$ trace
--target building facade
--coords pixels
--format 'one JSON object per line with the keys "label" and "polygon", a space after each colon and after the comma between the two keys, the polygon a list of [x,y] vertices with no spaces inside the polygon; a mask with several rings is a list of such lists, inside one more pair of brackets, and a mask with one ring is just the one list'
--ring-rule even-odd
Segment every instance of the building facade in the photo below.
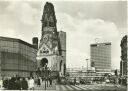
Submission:
{"label": "building facade", "polygon": [[[57,29],[56,23],[57,23],[56,17],[53,4],[48,2],[47,2],[44,7],[44,9],[41,22],[42,22],[42,33],[39,45],[38,53],[37,53],[38,69],[41,70],[45,67],[47,66],[50,71],[59,73],[60,75],[64,75],[65,71],[64,70],[66,66],[66,33],[62,32],[58,32]],[[60,36],[61,34],[62,36],[62,37]]]}
{"label": "building facade", "polygon": [[120,46],[121,48],[121,55],[120,68],[120,72],[121,76],[126,76],[127,74],[127,69],[128,71],[127,67],[128,59],[127,60],[128,56],[128,52],[127,54],[128,48],[128,40],[127,39],[128,35],[126,35],[122,38]]}
{"label": "building facade", "polygon": [[67,71],[66,71],[69,76],[69,79],[74,79],[75,78],[80,80],[81,79],[87,80],[89,81],[99,78],[97,79],[101,79],[104,78],[104,74],[98,73],[92,70],[93,71],[88,71],[88,69],[86,68],[67,68]]}
{"label": "building facade", "polygon": [[30,76],[35,72],[37,64],[36,62],[36,58],[37,50],[33,45],[19,39],[10,38],[4,37],[0,37],[0,66],[1,64],[0,69],[0,74],[2,77],[7,76],[11,77],[16,76],[26,77]]}
{"label": "building facade", "polygon": [[90,51],[91,59],[91,64],[93,65],[90,65],[95,67],[95,71],[98,72],[110,72],[111,70],[111,43],[98,43],[96,44],[91,44],[90,47],[91,53]]}
{"label": "building facade", "polygon": [[59,37],[59,47],[60,45],[59,50],[60,54],[62,58],[61,62],[60,63],[60,70],[62,70],[62,72],[65,76],[66,70],[66,32],[61,31],[58,32],[59,34],[58,33]]}

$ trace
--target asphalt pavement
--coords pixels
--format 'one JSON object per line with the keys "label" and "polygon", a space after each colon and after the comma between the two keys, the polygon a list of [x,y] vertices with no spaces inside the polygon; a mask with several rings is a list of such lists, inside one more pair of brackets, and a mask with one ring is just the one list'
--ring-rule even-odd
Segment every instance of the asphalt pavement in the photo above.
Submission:
{"label": "asphalt pavement", "polygon": [[[46,87],[46,90],[49,91],[126,91],[126,86],[115,85],[111,84],[102,84],[88,85],[74,85],[76,86],[72,85],[56,85],[54,84],[51,86]],[[44,84],[39,87],[38,88],[36,85],[35,90],[45,90],[45,84]]]}

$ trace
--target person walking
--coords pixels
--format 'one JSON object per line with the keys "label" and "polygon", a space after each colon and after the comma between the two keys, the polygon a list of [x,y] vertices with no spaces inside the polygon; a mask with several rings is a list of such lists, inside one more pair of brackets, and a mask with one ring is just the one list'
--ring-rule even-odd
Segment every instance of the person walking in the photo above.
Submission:
{"label": "person walking", "polygon": [[49,84],[50,82],[49,86],[52,86],[52,78],[49,78]]}
{"label": "person walking", "polygon": [[0,83],[0,90],[4,89],[3,88],[3,80],[1,76]]}
{"label": "person walking", "polygon": [[76,78],[74,78],[74,85],[76,85]]}
{"label": "person walking", "polygon": [[38,76],[37,82],[37,86],[41,87],[40,86],[41,84],[40,79]]}
{"label": "person walking", "polygon": [[3,86],[5,90],[8,89],[9,83],[9,78],[7,77],[5,77],[3,81]]}
{"label": "person walking", "polygon": [[21,82],[21,86],[22,90],[27,90],[28,88],[28,83],[25,79],[24,77],[23,80]]}
{"label": "person walking", "polygon": [[15,82],[16,84],[16,90],[21,90],[21,84],[22,78],[21,77],[17,77]]}
{"label": "person walking", "polygon": [[38,78],[36,77],[35,76],[34,81],[35,85],[38,86],[37,83],[38,85]]}
{"label": "person walking", "polygon": [[28,82],[29,84],[29,88],[30,90],[34,90],[34,79],[31,77]]}
{"label": "person walking", "polygon": [[8,85],[8,90],[17,90],[16,81],[15,77],[13,77],[9,80]]}

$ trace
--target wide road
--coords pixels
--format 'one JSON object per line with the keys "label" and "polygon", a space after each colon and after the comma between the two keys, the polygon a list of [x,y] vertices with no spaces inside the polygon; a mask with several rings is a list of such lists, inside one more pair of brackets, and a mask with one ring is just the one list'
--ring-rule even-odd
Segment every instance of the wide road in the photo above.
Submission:
{"label": "wide road", "polygon": [[[126,87],[122,86],[110,85],[106,85],[98,84],[96,85],[74,85],[76,86],[72,85],[54,85],[50,87],[47,87],[47,91],[49,90],[49,91],[53,90],[51,91],[126,91]],[[44,90],[44,86],[42,86],[40,87],[36,88],[38,87],[34,88],[37,90]]]}
{"label": "wide road", "polygon": [[56,85],[56,90],[59,91],[126,91],[126,88],[125,87],[117,86],[119,87],[115,86],[109,86],[105,85],[107,86],[99,85],[75,85],[77,86],[69,85],[58,85],[57,87]]}

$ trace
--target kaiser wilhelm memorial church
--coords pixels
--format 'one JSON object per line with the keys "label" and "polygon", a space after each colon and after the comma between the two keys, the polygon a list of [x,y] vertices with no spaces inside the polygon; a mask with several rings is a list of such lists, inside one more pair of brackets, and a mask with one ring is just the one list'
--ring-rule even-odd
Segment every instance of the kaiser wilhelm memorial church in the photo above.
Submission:
{"label": "kaiser wilhelm memorial church", "polygon": [[42,33],[40,41],[38,50],[37,55],[37,65],[39,70],[41,70],[47,66],[47,67],[50,71],[54,73],[58,73],[60,76],[64,76],[65,75],[66,67],[66,32],[61,31],[57,31],[57,21],[55,13],[53,4],[48,2],[47,1],[44,7],[42,18],[41,20],[42,24]]}

